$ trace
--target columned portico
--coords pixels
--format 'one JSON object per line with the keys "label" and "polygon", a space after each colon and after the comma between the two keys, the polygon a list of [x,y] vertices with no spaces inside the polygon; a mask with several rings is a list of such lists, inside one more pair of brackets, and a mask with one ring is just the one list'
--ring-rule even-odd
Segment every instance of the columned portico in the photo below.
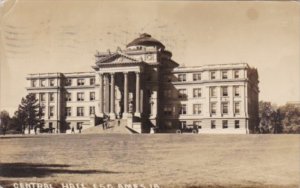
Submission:
{"label": "columned portico", "polygon": [[[116,98],[115,93],[116,84],[115,78],[116,80],[116,74],[121,75],[123,75],[124,79],[123,92],[123,112],[122,116],[124,120],[128,117],[129,109],[129,83],[128,85],[129,79],[129,74],[134,73],[135,75],[135,107],[134,116],[140,117],[141,115],[141,94],[140,87],[141,83],[140,72],[138,71],[132,71],[128,72],[110,72],[112,73],[104,72],[100,72],[99,75],[99,116],[103,118],[105,113],[109,113],[109,115],[111,119],[115,119],[116,117],[116,111],[115,107],[116,103],[115,102]],[[109,105],[109,112],[105,111],[106,107],[104,106]],[[107,86],[108,83],[110,87],[108,87],[104,88],[105,85]],[[107,97],[105,93],[109,93]],[[108,82],[105,84],[103,82]],[[106,104],[104,103],[107,102]],[[106,77],[106,81],[105,80]]]}
{"label": "columned portico", "polygon": [[[141,88],[144,81],[141,74],[150,74],[146,71],[148,67],[146,62],[142,58],[138,59],[131,57],[127,55],[123,52],[118,51],[110,58],[98,60],[94,68],[100,76],[99,78],[100,84],[104,86],[98,90],[100,92],[99,97],[100,102],[99,103],[99,109],[98,114],[101,114],[101,117],[108,115],[112,121],[117,118],[128,119],[134,119],[135,123],[141,122],[142,113],[145,113],[143,105],[143,100],[149,100],[145,98],[142,90],[141,92]],[[140,118],[133,118],[134,116]]]}

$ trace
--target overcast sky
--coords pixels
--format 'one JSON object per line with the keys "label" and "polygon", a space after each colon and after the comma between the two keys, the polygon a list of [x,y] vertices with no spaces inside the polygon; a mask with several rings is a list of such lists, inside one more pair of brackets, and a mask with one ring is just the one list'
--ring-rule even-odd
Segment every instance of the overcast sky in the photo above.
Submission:
{"label": "overcast sky", "polygon": [[260,100],[270,101],[280,105],[290,101],[300,101],[300,8],[298,2],[256,2],[219,2],[193,2],[169,1],[164,2],[156,1],[151,2],[129,1],[124,2],[114,1],[76,1],[66,0],[62,1],[24,0],[0,0],[1,64],[1,97],[0,110],[5,109],[12,113],[17,107],[22,97],[26,95],[26,75],[30,73],[61,72],[92,71],[91,66],[95,63],[94,56],[96,51],[116,50],[118,46],[122,48],[140,34],[145,32],[164,43],[167,49],[173,52],[173,59],[181,65],[190,66],[212,64],[245,62],[258,69],[259,74]]}

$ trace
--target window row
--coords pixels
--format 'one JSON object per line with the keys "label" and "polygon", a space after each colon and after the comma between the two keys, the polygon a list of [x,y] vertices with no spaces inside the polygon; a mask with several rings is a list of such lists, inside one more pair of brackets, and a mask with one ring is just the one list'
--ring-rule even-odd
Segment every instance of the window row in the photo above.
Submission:
{"label": "window row", "polygon": [[[82,86],[87,85],[86,80],[87,79],[82,78],[78,78],[76,81],[76,85],[78,86]],[[65,82],[65,86],[71,86],[74,84],[72,83],[74,79],[70,78],[67,78]],[[94,85],[95,83],[95,78],[89,78],[89,85]]]}
{"label": "window row", "polygon": [[[222,129],[225,129],[229,128],[228,120],[222,120]],[[211,120],[210,124],[210,128],[212,129],[216,129],[217,127],[216,120]],[[202,129],[202,122],[200,121],[193,121],[193,125],[196,125],[198,129]],[[239,129],[240,127],[240,120],[234,120],[234,127],[235,129]],[[188,126],[186,121],[180,121],[180,125],[182,129],[184,129]]]}
{"label": "window row", "polygon": [[[50,117],[54,117],[55,113],[55,106],[49,106],[48,109],[48,116]],[[45,116],[45,106],[42,106],[41,109],[40,115],[43,117]]]}
{"label": "window row", "polygon": [[[51,102],[55,102],[55,93],[54,92],[52,93],[48,93],[48,101]],[[42,102],[46,101],[46,93],[39,93],[39,100]],[[33,94],[36,99],[37,95],[36,97],[37,94]]]}
{"label": "window row", "polygon": [[[84,111],[84,107],[77,107],[76,116],[85,116]],[[49,106],[48,115],[50,117],[54,117],[55,111],[55,107],[53,106]],[[70,107],[66,107],[65,112],[65,116],[72,116],[72,108]],[[95,108],[94,106],[90,106],[89,109],[89,115],[91,115],[95,114]],[[43,116],[45,116],[45,107],[41,107],[41,111],[40,115]]]}
{"label": "window row", "polygon": [[[77,95],[76,101],[85,101],[85,93],[83,92],[78,92]],[[55,93],[50,93],[49,92],[48,97],[49,102],[54,102],[55,100]],[[46,100],[46,93],[40,93],[39,95],[39,99],[41,102],[45,102]],[[89,95],[89,101],[94,101],[95,99],[95,92],[90,92]],[[71,93],[66,93],[66,96],[65,97],[66,101],[72,101],[72,97]],[[34,94],[35,96],[36,98],[36,94]]]}
{"label": "window row", "polygon": [[[220,96],[224,97],[228,97],[229,96],[228,87],[229,86],[221,86],[220,88],[221,94],[220,92]],[[237,97],[240,96],[240,87],[238,86],[233,86],[233,96]],[[217,97],[217,87],[210,87],[210,97]]]}
{"label": "window row", "polygon": [[[80,117],[85,116],[85,108],[83,107],[76,107],[76,116]],[[65,112],[65,116],[73,116],[72,113],[72,107],[66,107]],[[94,106],[90,106],[89,109],[89,115],[91,115],[95,114],[95,108]]]}
{"label": "window row", "polygon": [[[188,96],[187,89],[178,89],[178,98],[180,99],[184,99],[188,98]],[[200,88],[194,88],[193,91],[193,98],[198,98],[202,97],[202,89]],[[163,93],[165,98],[173,98],[173,96],[174,90],[168,89],[167,89],[163,91]],[[228,86],[222,86],[220,96],[224,97],[228,97],[229,95]],[[237,97],[240,96],[240,87],[238,86],[233,86],[233,96]],[[210,97],[217,97],[217,87],[210,87]]]}
{"label": "window row", "polygon": [[[76,101],[85,101],[85,93],[83,92],[78,92],[76,96]],[[89,92],[89,101],[94,101],[95,99],[95,92]],[[72,101],[72,94],[70,93],[66,93],[66,101]]]}
{"label": "window row", "polygon": [[[221,105],[221,113],[226,115],[227,114],[229,113],[229,103],[227,102],[222,102]],[[212,115],[216,115],[217,111],[217,102],[211,102],[210,105],[210,114]],[[240,114],[240,102],[234,102],[233,109],[233,113],[236,114]]]}
{"label": "window row", "polygon": [[[54,81],[58,81],[56,79],[32,79],[31,82],[31,87],[44,87],[48,86],[51,87],[56,86],[59,84]],[[86,80],[83,78],[78,78],[77,81],[77,86],[80,86],[87,85]],[[65,86],[72,86],[72,83],[73,79],[69,78],[65,80]],[[89,78],[89,85],[94,85],[95,83],[95,78]],[[48,84],[47,85],[47,80],[48,80]]]}
{"label": "window row", "polygon": [[[223,70],[225,71],[221,71],[221,74],[220,79],[222,79],[224,80],[232,78],[232,79],[236,79],[240,78],[240,71],[238,70],[234,70],[232,71],[232,75],[230,78],[229,75],[228,70]],[[188,81],[187,78],[187,74],[189,73],[179,73],[181,74],[177,74],[177,79],[176,81],[180,82],[184,82]],[[193,78],[192,76],[193,81],[199,81],[203,79],[202,76],[203,73],[201,72],[196,72],[198,73],[193,73]],[[218,78],[217,75],[217,71],[210,71],[209,74],[209,78],[210,80],[214,80]],[[167,78],[166,78],[168,82],[171,82],[172,80],[171,76],[167,76]]]}
{"label": "window row", "polygon": [[[172,105],[165,105],[163,111],[164,109],[164,115],[171,115],[175,114],[176,110],[176,107]],[[203,105],[201,104],[193,104],[193,112],[191,112],[195,115],[199,115],[202,114],[203,110]],[[225,115],[228,114],[229,114],[229,102],[222,102],[221,105],[221,113]],[[183,115],[188,114],[187,104],[182,104],[179,106],[178,113],[179,115]],[[217,112],[217,102],[211,102],[210,105],[210,114],[215,115]],[[234,102],[233,109],[233,113],[236,114],[240,114],[240,102]]]}
{"label": "window row", "polygon": [[[37,86],[42,87],[46,87],[47,85],[47,79],[38,79],[40,80],[36,79],[32,79],[34,80],[31,80],[31,87],[39,87]],[[50,87],[57,86],[56,79],[48,79],[48,86]]]}

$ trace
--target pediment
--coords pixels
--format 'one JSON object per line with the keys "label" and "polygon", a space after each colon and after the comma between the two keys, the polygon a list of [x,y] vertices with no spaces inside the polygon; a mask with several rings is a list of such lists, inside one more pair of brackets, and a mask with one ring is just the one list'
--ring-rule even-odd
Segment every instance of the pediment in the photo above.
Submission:
{"label": "pediment", "polygon": [[114,54],[108,55],[108,56],[101,59],[97,61],[97,65],[99,62],[100,64],[113,63],[119,64],[120,63],[135,63],[142,62],[134,58],[130,57],[125,54],[117,53]]}

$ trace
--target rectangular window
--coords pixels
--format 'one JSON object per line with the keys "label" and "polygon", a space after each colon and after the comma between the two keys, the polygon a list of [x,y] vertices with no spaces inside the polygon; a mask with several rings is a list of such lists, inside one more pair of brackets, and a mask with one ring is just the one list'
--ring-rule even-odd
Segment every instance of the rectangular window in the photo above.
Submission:
{"label": "rectangular window", "polygon": [[40,101],[44,102],[45,100],[45,93],[40,93]]}
{"label": "rectangular window", "polygon": [[90,106],[89,110],[89,114],[92,115],[96,114],[95,113],[95,107],[94,106]]}
{"label": "rectangular window", "polygon": [[193,114],[201,114],[202,111],[201,104],[194,104],[193,107]]}
{"label": "rectangular window", "polygon": [[214,71],[210,72],[210,76],[211,80],[217,79],[216,78],[216,73],[217,72]]}
{"label": "rectangular window", "polygon": [[94,101],[95,99],[95,92],[90,92],[90,101]]}
{"label": "rectangular window", "polygon": [[187,114],[187,105],[186,104],[182,104],[179,111],[179,114]]}
{"label": "rectangular window", "polygon": [[193,81],[197,81],[201,80],[201,73],[194,73],[193,76]]}
{"label": "rectangular window", "polygon": [[178,98],[187,98],[187,93],[186,89],[179,89],[178,91],[179,93]]}
{"label": "rectangular window", "polygon": [[90,78],[90,85],[94,85],[95,83],[95,78]]}
{"label": "rectangular window", "polygon": [[235,120],[235,129],[241,128],[240,127],[240,121],[239,120]]}
{"label": "rectangular window", "polygon": [[172,106],[168,105],[164,107],[164,115],[172,115]]}
{"label": "rectangular window", "polygon": [[79,92],[78,94],[77,92],[77,101],[84,101],[84,93],[83,92]]}
{"label": "rectangular window", "polygon": [[228,127],[228,120],[222,120],[222,127],[223,129],[227,129]]}
{"label": "rectangular window", "polygon": [[222,87],[222,95],[223,97],[227,97],[228,95],[228,87]]}
{"label": "rectangular window", "polygon": [[54,93],[49,93],[49,100],[50,102],[54,102]]}
{"label": "rectangular window", "polygon": [[66,101],[71,101],[72,100],[71,93],[66,93]]}
{"label": "rectangular window", "polygon": [[210,96],[212,97],[216,97],[216,87],[210,87]]}
{"label": "rectangular window", "polygon": [[71,107],[66,107],[66,112],[65,110],[66,116],[71,116]]}
{"label": "rectangular window", "polygon": [[31,87],[36,87],[37,86],[36,82],[38,82],[34,79],[35,80],[31,80]]}
{"label": "rectangular window", "polygon": [[216,127],[216,121],[215,120],[211,120],[211,129],[215,129]]}
{"label": "rectangular window", "polygon": [[222,71],[222,79],[228,79],[228,72],[226,71]]}
{"label": "rectangular window", "polygon": [[168,89],[166,90],[164,90],[164,97],[167,98],[171,98],[172,96],[172,90]]}
{"label": "rectangular window", "polygon": [[197,98],[201,97],[202,93],[201,92],[201,88],[194,88],[193,91],[193,97],[196,98]]}
{"label": "rectangular window", "polygon": [[54,116],[54,106],[50,106],[49,109],[49,116],[52,117]]}
{"label": "rectangular window", "polygon": [[236,79],[240,77],[239,74],[239,70],[234,70],[234,78]]}
{"label": "rectangular window", "polygon": [[52,86],[56,85],[55,84],[55,80],[54,79],[50,79],[49,81],[49,85]]}
{"label": "rectangular window", "polygon": [[235,102],[234,105],[234,110],[235,114],[240,114],[240,103],[239,102]]}
{"label": "rectangular window", "polygon": [[70,78],[68,78],[65,83],[65,86],[71,86],[72,84],[72,79]]}
{"label": "rectangular window", "polygon": [[222,103],[222,114],[228,114],[228,104],[229,103],[226,102]]}
{"label": "rectangular window", "polygon": [[77,116],[84,116],[84,107],[77,107]]}
{"label": "rectangular window", "polygon": [[210,109],[212,115],[215,115],[216,113],[216,102],[212,102],[210,105],[211,108]]}
{"label": "rectangular window", "polygon": [[40,85],[41,87],[45,87],[46,85],[46,80],[45,79],[41,79],[40,81]]}
{"label": "rectangular window", "polygon": [[84,84],[84,79],[77,79],[77,85],[79,86],[83,86]]}
{"label": "rectangular window", "polygon": [[240,96],[240,93],[239,86],[235,86],[233,87],[234,91],[234,96],[237,96],[235,97]]}
{"label": "rectangular window", "polygon": [[186,74],[178,74],[178,81],[181,82],[185,82],[186,80]]}

